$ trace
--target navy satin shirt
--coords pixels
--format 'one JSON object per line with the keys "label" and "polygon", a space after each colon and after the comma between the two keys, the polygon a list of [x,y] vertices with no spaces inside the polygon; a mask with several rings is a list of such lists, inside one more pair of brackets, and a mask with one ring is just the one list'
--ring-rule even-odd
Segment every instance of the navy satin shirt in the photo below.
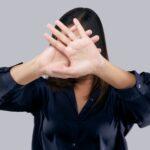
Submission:
{"label": "navy satin shirt", "polygon": [[[30,113],[34,116],[34,128],[32,140],[32,150],[127,150],[127,145],[125,137],[135,123],[141,128],[150,125],[150,73],[146,72],[138,73],[134,70],[130,71],[131,73],[135,74],[137,81],[135,86],[131,88],[121,89],[115,89],[114,87],[110,86],[107,99],[106,100],[103,107],[100,107],[89,113],[89,110],[95,101],[95,98],[100,94],[100,90],[95,90],[79,114],[77,112],[74,88],[65,88],[60,91],[53,91],[46,83],[46,78],[41,77],[33,81],[26,85],[20,85],[14,81],[10,74],[10,68],[16,65],[5,67],[0,67],[0,110],[16,111],[20,112],[23,111]],[[20,62],[19,64],[24,62]]]}

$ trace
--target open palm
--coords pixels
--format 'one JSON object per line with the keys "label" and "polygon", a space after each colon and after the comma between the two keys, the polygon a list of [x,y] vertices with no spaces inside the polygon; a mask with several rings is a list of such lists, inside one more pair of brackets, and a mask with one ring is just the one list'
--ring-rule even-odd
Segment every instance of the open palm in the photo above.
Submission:
{"label": "open palm", "polygon": [[50,25],[49,24],[49,28],[51,31],[59,40],[55,41],[52,37],[48,37],[48,40],[52,46],[56,47],[59,52],[64,54],[68,59],[70,63],[70,65],[68,66],[62,66],[58,68],[54,68],[53,67],[52,72],[54,72],[62,78],[73,78],[83,76],[89,74],[93,74],[95,70],[95,65],[100,61],[102,61],[102,55],[100,54],[101,50],[97,48],[93,41],[94,40],[98,41],[99,39],[99,37],[95,35],[94,37],[90,38],[87,35],[80,23],[77,19],[74,19],[73,21],[77,28],[80,38],[76,36],[72,33],[68,34],[67,29],[65,28],[68,28],[59,21],[56,22],[59,27],[66,33],[70,36],[69,38],[55,29]]}

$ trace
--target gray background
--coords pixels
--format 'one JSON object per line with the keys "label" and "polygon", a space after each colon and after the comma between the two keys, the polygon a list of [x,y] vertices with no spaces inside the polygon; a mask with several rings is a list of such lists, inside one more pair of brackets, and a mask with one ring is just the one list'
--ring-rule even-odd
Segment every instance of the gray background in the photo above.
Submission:
{"label": "gray background", "polygon": [[[149,17],[150,11],[149,7],[150,5],[149,1],[143,0],[139,1],[135,0],[128,0],[124,1],[116,0],[111,1],[105,0],[74,0],[76,1],[67,0],[63,1],[59,0],[50,1],[50,0],[39,1],[35,0],[12,0],[0,0],[0,66],[5,66],[15,64],[21,61],[27,61],[31,59],[39,53],[43,51],[47,44],[43,37],[43,33],[48,31],[45,25],[49,22],[53,24],[55,20],[59,18],[62,14],[71,9],[78,6],[89,7],[93,9],[97,12],[101,19],[104,27],[110,61],[114,64],[126,70],[133,69],[137,70],[138,72],[145,71],[150,72],[150,61],[149,63],[150,49],[149,41],[150,33],[150,22]],[[5,150],[31,150],[31,142],[33,126],[33,118],[31,114],[23,112],[19,113],[15,112],[0,111],[0,149]],[[150,127],[146,127],[141,130],[136,124],[127,137],[127,139],[129,150],[139,150],[143,149],[145,150],[149,149],[150,144],[149,140],[150,136]]]}

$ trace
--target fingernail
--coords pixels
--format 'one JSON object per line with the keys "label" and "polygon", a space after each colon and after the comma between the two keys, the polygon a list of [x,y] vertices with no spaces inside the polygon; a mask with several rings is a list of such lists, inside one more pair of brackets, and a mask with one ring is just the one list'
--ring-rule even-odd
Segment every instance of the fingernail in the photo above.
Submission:
{"label": "fingernail", "polygon": [[97,36],[95,37],[99,39],[99,35],[95,35]]}
{"label": "fingernail", "polygon": [[55,21],[56,24],[60,22],[58,19]]}
{"label": "fingernail", "polygon": [[92,30],[91,29],[89,30],[90,34],[92,34]]}
{"label": "fingernail", "polygon": [[77,21],[77,18],[74,18],[73,21],[77,23],[78,19]]}

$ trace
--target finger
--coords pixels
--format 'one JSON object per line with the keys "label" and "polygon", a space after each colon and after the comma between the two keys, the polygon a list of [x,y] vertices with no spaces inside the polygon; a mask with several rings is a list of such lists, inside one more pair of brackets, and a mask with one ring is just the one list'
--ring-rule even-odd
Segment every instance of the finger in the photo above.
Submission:
{"label": "finger", "polygon": [[86,31],[86,33],[89,37],[92,33],[92,29],[91,31],[90,29]]}
{"label": "finger", "polygon": [[73,21],[77,28],[77,30],[78,30],[81,37],[86,37],[87,36],[85,31],[84,30],[84,29],[78,20],[79,19],[74,18]]}
{"label": "finger", "polygon": [[46,33],[45,32],[44,36],[46,39],[46,41],[47,39],[49,43],[57,49],[55,50],[57,50],[63,54],[69,59],[69,56],[72,51],[72,48],[70,47],[66,47],[63,43],[58,40],[56,40],[52,37],[50,36]]}
{"label": "finger", "polygon": [[77,25],[74,25],[69,29],[73,32],[77,29],[76,26]]}
{"label": "finger", "polygon": [[95,43],[98,42],[100,38],[98,37],[100,36],[96,35],[92,37],[91,36],[91,40]]}
{"label": "finger", "polygon": [[[92,30],[90,29],[89,29],[85,31],[88,36],[90,36],[92,34]],[[73,32],[77,30],[77,27],[74,25],[69,29]]]}
{"label": "finger", "polygon": [[64,75],[52,72],[51,75],[51,77],[55,77],[63,79],[72,78],[70,76],[66,75],[62,74]]}
{"label": "finger", "polygon": [[50,24],[48,24],[47,27],[52,33],[53,34],[61,41],[65,44],[68,45],[70,43],[70,39],[62,33],[59,31],[54,27]]}
{"label": "finger", "polygon": [[45,32],[44,36],[47,41],[58,50],[61,51],[63,50],[61,49],[65,49],[65,45],[63,45],[60,41],[56,40],[48,34],[46,33]]}
{"label": "finger", "polygon": [[47,66],[46,68],[45,66],[46,74],[43,75],[44,78],[46,78],[50,76],[51,77],[64,78],[65,79],[70,77],[70,76],[62,74],[55,73],[51,71],[52,69],[52,68]]}
{"label": "finger", "polygon": [[59,20],[56,20],[55,22],[58,27],[72,40],[75,40],[76,38],[75,34],[65,25]]}
{"label": "finger", "polygon": [[102,49],[101,51],[101,48],[98,48],[98,50],[101,54]]}
{"label": "finger", "polygon": [[61,76],[63,76],[64,75],[69,77],[70,78],[74,78],[76,76],[75,73],[74,73],[72,68],[70,67],[62,66],[64,67],[58,68],[53,68],[52,71],[53,73],[58,74]]}

